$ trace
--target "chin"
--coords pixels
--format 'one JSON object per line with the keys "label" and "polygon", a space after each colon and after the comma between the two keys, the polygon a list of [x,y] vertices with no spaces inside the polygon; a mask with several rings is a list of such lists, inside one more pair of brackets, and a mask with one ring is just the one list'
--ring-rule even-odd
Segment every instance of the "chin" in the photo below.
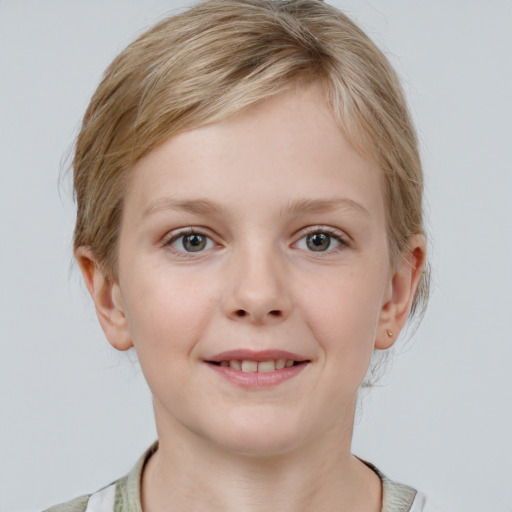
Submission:
{"label": "chin", "polygon": [[235,440],[231,439],[221,445],[224,450],[239,455],[255,458],[269,458],[290,453],[296,448],[296,444],[290,442],[290,439],[260,438],[253,437],[249,439],[241,438]]}
{"label": "chin", "polygon": [[217,444],[227,451],[241,455],[253,457],[270,457],[291,452],[299,446],[305,441],[305,432],[298,424],[290,425],[282,421],[277,422],[268,420],[266,422],[261,416],[258,420],[250,419],[246,421],[230,422],[228,426],[224,423],[214,435],[215,440]]}

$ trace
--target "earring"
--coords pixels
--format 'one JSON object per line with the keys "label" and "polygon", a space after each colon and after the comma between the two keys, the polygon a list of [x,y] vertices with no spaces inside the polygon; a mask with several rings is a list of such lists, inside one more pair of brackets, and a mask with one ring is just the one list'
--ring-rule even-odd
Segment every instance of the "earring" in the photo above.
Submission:
{"label": "earring", "polygon": [[389,337],[393,337],[394,335],[394,334],[391,330],[387,329],[386,332]]}

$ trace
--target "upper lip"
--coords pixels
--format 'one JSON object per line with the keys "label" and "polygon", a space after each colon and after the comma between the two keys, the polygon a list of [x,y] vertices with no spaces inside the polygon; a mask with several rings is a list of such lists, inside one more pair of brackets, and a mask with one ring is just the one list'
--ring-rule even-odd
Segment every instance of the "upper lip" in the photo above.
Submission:
{"label": "upper lip", "polygon": [[248,360],[260,362],[279,359],[292,360],[299,362],[309,361],[309,359],[300,355],[291,352],[280,350],[268,350],[256,351],[248,349],[237,349],[219,353],[206,359],[206,361],[213,362],[218,362],[234,360]]}

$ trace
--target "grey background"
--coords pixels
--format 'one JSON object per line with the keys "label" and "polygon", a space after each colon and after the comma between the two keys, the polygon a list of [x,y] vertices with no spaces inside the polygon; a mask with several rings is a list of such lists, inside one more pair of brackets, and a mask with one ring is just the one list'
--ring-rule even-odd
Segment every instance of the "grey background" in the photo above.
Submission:
{"label": "grey background", "polygon": [[[423,489],[449,512],[510,512],[512,508],[511,318],[512,252],[511,94],[512,6],[511,0],[431,0],[427,2],[400,0],[332,1],[352,16],[388,54],[402,76],[420,135],[426,175],[434,291],[426,319],[411,342],[400,346],[386,381],[367,398],[354,435],[354,453],[375,463],[391,477]],[[112,351],[103,336],[77,271],[70,268],[74,212],[68,178],[58,190],[59,172],[87,104],[104,68],[129,41],[159,18],[186,3],[160,0],[0,0],[0,264],[0,336],[3,344],[0,365],[0,511],[33,511],[96,489],[125,474],[155,436],[150,397],[136,363]]]}

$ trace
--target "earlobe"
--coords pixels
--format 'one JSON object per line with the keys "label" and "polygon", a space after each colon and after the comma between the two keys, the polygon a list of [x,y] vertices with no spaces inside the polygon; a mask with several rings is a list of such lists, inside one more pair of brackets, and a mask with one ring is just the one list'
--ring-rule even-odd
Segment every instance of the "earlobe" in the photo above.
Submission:
{"label": "earlobe", "polygon": [[426,243],[424,235],[416,235],[410,239],[407,251],[402,255],[399,265],[391,279],[385,302],[382,307],[375,344],[375,348],[382,350],[390,348],[394,343],[406,322],[425,266],[426,248]]}
{"label": "earlobe", "polygon": [[108,340],[115,349],[122,351],[130,349],[133,345],[123,304],[119,286],[116,282],[104,274],[91,249],[84,247],[80,247],[75,251],[75,256],[81,270],[85,283],[94,302],[97,315],[101,326]]}

